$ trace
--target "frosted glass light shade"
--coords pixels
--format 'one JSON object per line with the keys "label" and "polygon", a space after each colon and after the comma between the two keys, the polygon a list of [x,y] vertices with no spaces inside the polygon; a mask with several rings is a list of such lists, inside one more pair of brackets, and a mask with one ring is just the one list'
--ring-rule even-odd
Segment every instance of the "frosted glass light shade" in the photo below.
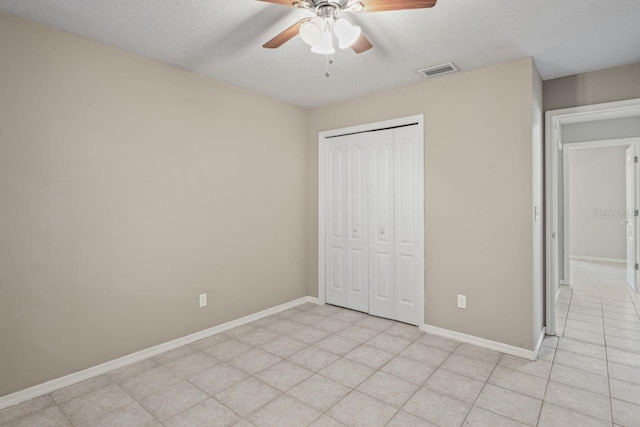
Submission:
{"label": "frosted glass light shade", "polygon": [[357,41],[361,34],[361,28],[358,26],[354,26],[343,18],[339,18],[335,23],[333,27],[333,30],[337,37],[339,42],[339,46],[342,50],[350,47]]}
{"label": "frosted glass light shade", "polygon": [[315,45],[310,49],[314,53],[327,55],[336,53],[333,46],[332,39],[332,31],[326,31],[322,33],[322,40],[319,44]]}
{"label": "frosted glass light shade", "polygon": [[303,41],[310,46],[314,46],[322,42],[322,36],[324,24],[324,20],[320,17],[316,17],[302,24],[300,28],[300,35]]}

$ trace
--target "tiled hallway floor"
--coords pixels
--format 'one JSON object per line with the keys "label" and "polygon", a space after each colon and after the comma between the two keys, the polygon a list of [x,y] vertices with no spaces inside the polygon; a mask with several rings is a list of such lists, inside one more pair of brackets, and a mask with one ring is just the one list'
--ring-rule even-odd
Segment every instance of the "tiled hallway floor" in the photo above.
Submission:
{"label": "tiled hallway floor", "polygon": [[[640,426],[640,310],[640,297],[630,289],[626,282],[626,264],[571,260],[572,287],[561,287],[557,308],[557,319],[559,340],[553,361],[554,365],[549,383],[562,382],[573,387],[570,393],[565,393],[564,400],[573,400],[576,410],[605,419],[609,416],[615,425],[628,426]],[[548,399],[550,386],[546,392]]]}
{"label": "tiled hallway floor", "polygon": [[537,363],[419,332],[417,328],[339,308],[307,304],[104,375],[1,411],[1,426],[279,426],[494,426],[611,426],[613,421],[622,426],[640,426],[640,321],[635,303],[622,285],[584,278],[573,292],[562,292],[560,314],[565,316],[564,338],[547,338]]}

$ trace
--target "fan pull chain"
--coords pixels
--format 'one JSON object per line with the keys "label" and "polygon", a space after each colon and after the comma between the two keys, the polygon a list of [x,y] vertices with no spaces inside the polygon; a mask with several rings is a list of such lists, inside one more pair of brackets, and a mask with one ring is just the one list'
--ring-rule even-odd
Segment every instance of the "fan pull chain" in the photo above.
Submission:
{"label": "fan pull chain", "polygon": [[329,70],[329,66],[333,64],[334,60],[328,55],[326,57],[326,70],[325,77],[329,78],[331,75],[330,71]]}

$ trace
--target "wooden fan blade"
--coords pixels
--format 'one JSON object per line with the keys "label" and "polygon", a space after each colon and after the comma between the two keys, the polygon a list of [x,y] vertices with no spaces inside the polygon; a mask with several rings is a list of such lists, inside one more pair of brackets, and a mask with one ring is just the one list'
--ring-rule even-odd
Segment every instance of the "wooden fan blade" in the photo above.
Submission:
{"label": "wooden fan blade", "polygon": [[436,5],[437,0],[363,0],[364,6],[362,12],[374,12],[387,11],[413,9],[430,8]]}
{"label": "wooden fan blade", "polygon": [[293,6],[293,0],[258,0],[261,1],[266,2],[283,5],[288,6]]}
{"label": "wooden fan blade", "polygon": [[300,26],[305,22],[311,20],[311,18],[306,18],[299,21],[279,34],[275,37],[262,46],[265,48],[273,49],[279,47],[294,37],[299,34]]}
{"label": "wooden fan blade", "polygon": [[369,40],[363,35],[361,34],[358,40],[352,45],[352,49],[358,54],[362,53],[372,48],[373,46]]}

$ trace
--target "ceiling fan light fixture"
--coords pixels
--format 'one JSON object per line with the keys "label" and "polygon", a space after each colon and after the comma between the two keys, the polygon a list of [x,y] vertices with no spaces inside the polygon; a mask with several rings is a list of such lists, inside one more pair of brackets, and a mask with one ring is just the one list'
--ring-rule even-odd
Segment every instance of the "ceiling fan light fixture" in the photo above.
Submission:
{"label": "ceiling fan light fixture", "polygon": [[312,9],[312,8],[308,1],[304,0],[300,0],[302,1],[295,1],[292,3],[294,7],[299,8],[308,9]]}
{"label": "ceiling fan light fixture", "polygon": [[321,42],[311,47],[311,51],[314,53],[326,55],[334,54],[335,50],[333,46],[332,33],[331,31],[324,31],[322,34],[322,38]]}
{"label": "ceiling fan light fixture", "polygon": [[354,13],[358,13],[362,11],[364,8],[364,4],[360,1],[353,1],[347,5],[347,9],[352,12]]}
{"label": "ceiling fan light fixture", "polygon": [[310,46],[315,46],[322,42],[324,26],[324,21],[321,17],[316,17],[302,24],[300,28],[300,35],[303,41]]}
{"label": "ceiling fan light fixture", "polygon": [[361,27],[353,25],[343,18],[339,18],[333,26],[333,30],[337,37],[339,42],[339,47],[342,49],[346,49],[350,47],[357,41],[361,34]]}

